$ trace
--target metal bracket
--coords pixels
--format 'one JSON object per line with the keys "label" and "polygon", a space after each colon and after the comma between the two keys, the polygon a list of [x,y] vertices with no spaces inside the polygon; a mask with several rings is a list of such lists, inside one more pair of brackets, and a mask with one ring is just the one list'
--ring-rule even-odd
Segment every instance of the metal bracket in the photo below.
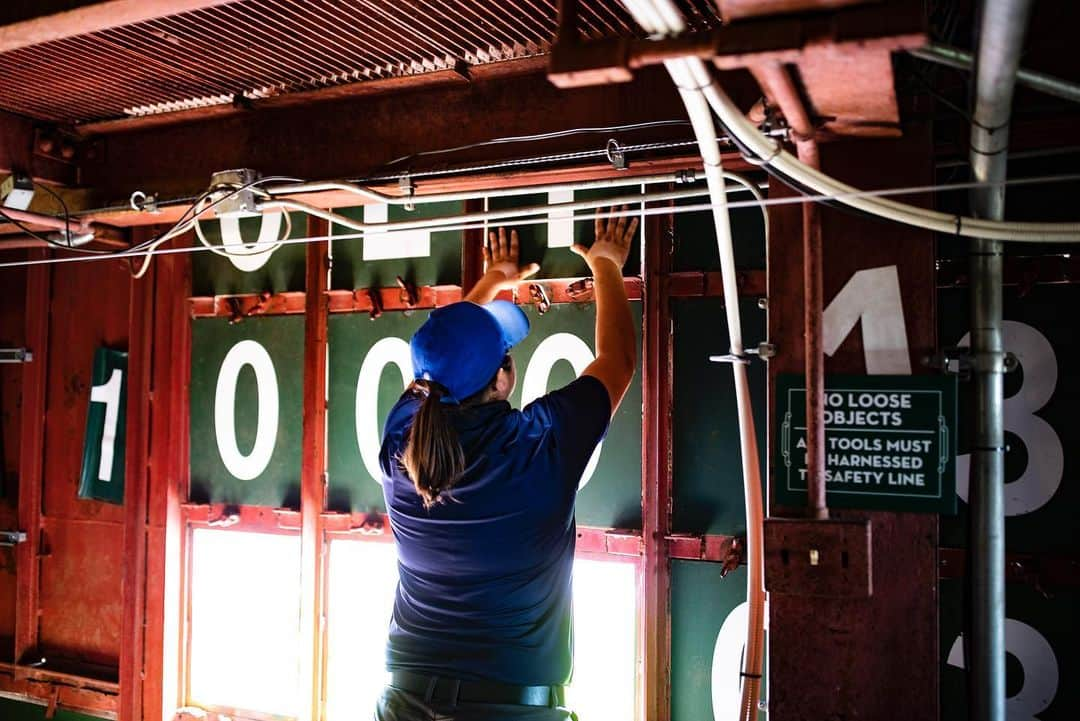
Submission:
{"label": "metal bracket", "polygon": [[[944,373],[955,375],[965,381],[970,379],[972,372],[976,368],[977,360],[969,347],[947,347],[934,354],[925,356],[922,360],[923,366],[936,369]],[[1007,373],[1015,371],[1019,366],[1019,360],[1016,355],[1011,352],[1000,353],[1002,372]],[[984,354],[984,356],[991,356],[995,354]]]}
{"label": "metal bracket", "polygon": [[408,199],[403,205],[406,211],[411,211],[415,210],[415,205],[412,201],[415,196],[415,186],[410,176],[406,174],[400,177],[398,183],[399,189],[403,195]]}
{"label": "metal bracket", "polygon": [[384,310],[381,293],[378,288],[368,288],[366,292],[370,300],[371,306],[369,313],[371,320],[375,320],[383,314]]}
{"label": "metal bracket", "polygon": [[411,308],[417,305],[420,299],[420,293],[415,283],[407,280],[400,275],[396,275],[396,282],[400,290],[400,297],[401,301]]}
{"label": "metal bracket", "polygon": [[272,296],[271,291],[262,291],[258,296],[258,300],[250,307],[245,310],[243,306],[243,301],[241,297],[235,296],[226,297],[225,301],[230,311],[229,324],[234,325],[240,323],[246,318],[262,313],[266,308]]}
{"label": "metal bracket", "polygon": [[731,353],[723,355],[717,355],[709,356],[710,362],[725,363],[731,363],[750,364],[753,359],[767,360],[776,356],[776,345],[766,342],[761,342],[756,347],[744,349],[743,354],[735,354]]}
{"label": "metal bracket", "polygon": [[354,526],[352,530],[356,531],[362,535],[369,536],[375,536],[384,535],[385,531],[384,521],[382,515],[376,512],[369,512],[364,515],[360,525]]}
{"label": "metal bracket", "polygon": [[694,183],[698,179],[694,170],[692,169],[684,169],[676,172],[675,180],[676,184],[685,184]]}
{"label": "metal bracket", "polygon": [[33,361],[33,355],[31,350],[24,348],[0,348],[0,364],[24,363]]}
{"label": "metal bracket", "polygon": [[129,203],[131,208],[138,212],[145,212],[151,214],[159,214],[162,212],[159,206],[158,194],[148,194],[141,190],[137,190],[130,195]]}
{"label": "metal bracket", "polygon": [[629,163],[624,150],[619,144],[616,139],[612,138],[607,141],[605,153],[608,160],[614,169],[619,170],[624,170],[628,169]]}
{"label": "metal bracket", "polygon": [[537,283],[529,284],[529,292],[531,301],[535,304],[539,315],[545,314],[550,307],[551,303],[549,298],[543,286]]}
{"label": "metal bracket", "polygon": [[207,526],[218,528],[226,528],[237,524],[240,520],[240,511],[239,507],[232,505],[227,505],[222,508],[221,514],[207,521]]}
{"label": "metal bracket", "polygon": [[586,277],[572,282],[566,288],[566,292],[572,301],[577,302],[585,302],[593,300],[594,296],[594,279],[590,277]]}
{"label": "metal bracket", "polygon": [[0,531],[0,547],[12,547],[16,545],[27,541],[27,533],[20,531]]}

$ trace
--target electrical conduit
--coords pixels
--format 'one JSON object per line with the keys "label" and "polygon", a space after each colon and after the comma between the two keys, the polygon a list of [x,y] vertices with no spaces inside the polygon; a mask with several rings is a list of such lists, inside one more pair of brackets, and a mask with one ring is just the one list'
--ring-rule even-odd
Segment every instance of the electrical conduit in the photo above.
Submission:
{"label": "electrical conduit", "polygon": [[[744,721],[756,718],[762,673],[764,651],[765,595],[763,581],[763,505],[755,428],[746,363],[734,362],[732,366],[736,393],[747,522],[747,565],[748,632],[743,657],[739,718]],[[712,114],[701,88],[712,81],[702,64],[675,58],[664,63],[678,89],[692,124],[702,156],[706,178],[712,200],[730,341],[730,353],[737,357],[744,353],[733,247],[721,159]],[[649,33],[675,34],[687,29],[680,13],[668,0],[625,0],[625,5],[638,23]]]}

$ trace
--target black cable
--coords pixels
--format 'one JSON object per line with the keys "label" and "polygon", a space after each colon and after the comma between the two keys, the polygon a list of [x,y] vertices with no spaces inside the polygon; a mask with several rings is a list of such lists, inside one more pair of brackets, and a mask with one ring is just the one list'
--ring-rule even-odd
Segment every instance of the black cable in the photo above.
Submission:
{"label": "black cable", "polygon": [[43,189],[59,202],[62,210],[65,223],[64,235],[70,248],[72,243],[70,213],[67,205],[63,198],[45,184],[35,183],[34,185]]}
{"label": "black cable", "polygon": [[[40,234],[32,230],[21,222],[7,214],[0,208],[0,218],[16,226],[23,232],[33,238],[53,247],[78,253],[99,255],[112,253],[111,251],[83,248],[62,243]],[[66,236],[70,239],[70,233]]]}
{"label": "black cable", "polygon": [[501,137],[455,147],[424,151],[400,157],[386,163],[381,167],[388,168],[409,160],[431,155],[447,154],[465,150],[494,145],[552,139],[581,134],[620,132],[668,126],[689,126],[690,122],[683,120],[665,120],[604,127],[577,128],[530,135]]}
{"label": "black cable", "polygon": [[[186,211],[166,230],[139,244],[117,252],[118,253],[126,253],[143,249],[154,244],[164,236],[175,231],[179,227],[190,219],[189,217],[196,213],[196,209],[204,200],[223,186],[216,186],[202,193],[191,203]],[[303,182],[303,179],[284,176],[269,176],[264,178],[260,178],[235,188],[201,210],[198,214],[203,213],[215,207],[224,201],[250,188],[269,182]]]}

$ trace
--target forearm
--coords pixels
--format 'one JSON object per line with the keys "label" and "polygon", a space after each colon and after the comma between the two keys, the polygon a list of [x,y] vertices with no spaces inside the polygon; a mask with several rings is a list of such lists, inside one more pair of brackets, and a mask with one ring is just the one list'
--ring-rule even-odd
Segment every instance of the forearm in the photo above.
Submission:
{"label": "forearm", "polygon": [[595,335],[597,359],[603,359],[628,369],[632,373],[636,363],[636,340],[631,311],[620,267],[610,260],[598,259],[592,269],[594,277],[594,291],[597,311]]}
{"label": "forearm", "polygon": [[497,270],[492,270],[487,272],[465,296],[464,300],[478,304],[485,304],[493,301],[500,290],[507,280],[505,274]]}

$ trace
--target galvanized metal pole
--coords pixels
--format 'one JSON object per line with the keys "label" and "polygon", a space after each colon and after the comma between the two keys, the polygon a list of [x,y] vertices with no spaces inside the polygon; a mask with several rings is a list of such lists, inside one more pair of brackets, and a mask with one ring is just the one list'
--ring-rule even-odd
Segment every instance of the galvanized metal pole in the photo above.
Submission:
{"label": "galvanized metal pole", "polygon": [[[975,397],[972,417],[973,441],[970,477],[972,567],[971,572],[971,658],[966,661],[971,673],[970,717],[979,721],[1005,721],[1004,460],[1002,302],[1003,242],[977,239],[971,242],[971,295],[973,374]],[[1003,219],[1008,140],[1008,125],[1020,54],[1032,0],[989,0],[983,3],[975,73],[970,159],[975,181],[993,183],[972,191],[972,213],[980,218]]]}

